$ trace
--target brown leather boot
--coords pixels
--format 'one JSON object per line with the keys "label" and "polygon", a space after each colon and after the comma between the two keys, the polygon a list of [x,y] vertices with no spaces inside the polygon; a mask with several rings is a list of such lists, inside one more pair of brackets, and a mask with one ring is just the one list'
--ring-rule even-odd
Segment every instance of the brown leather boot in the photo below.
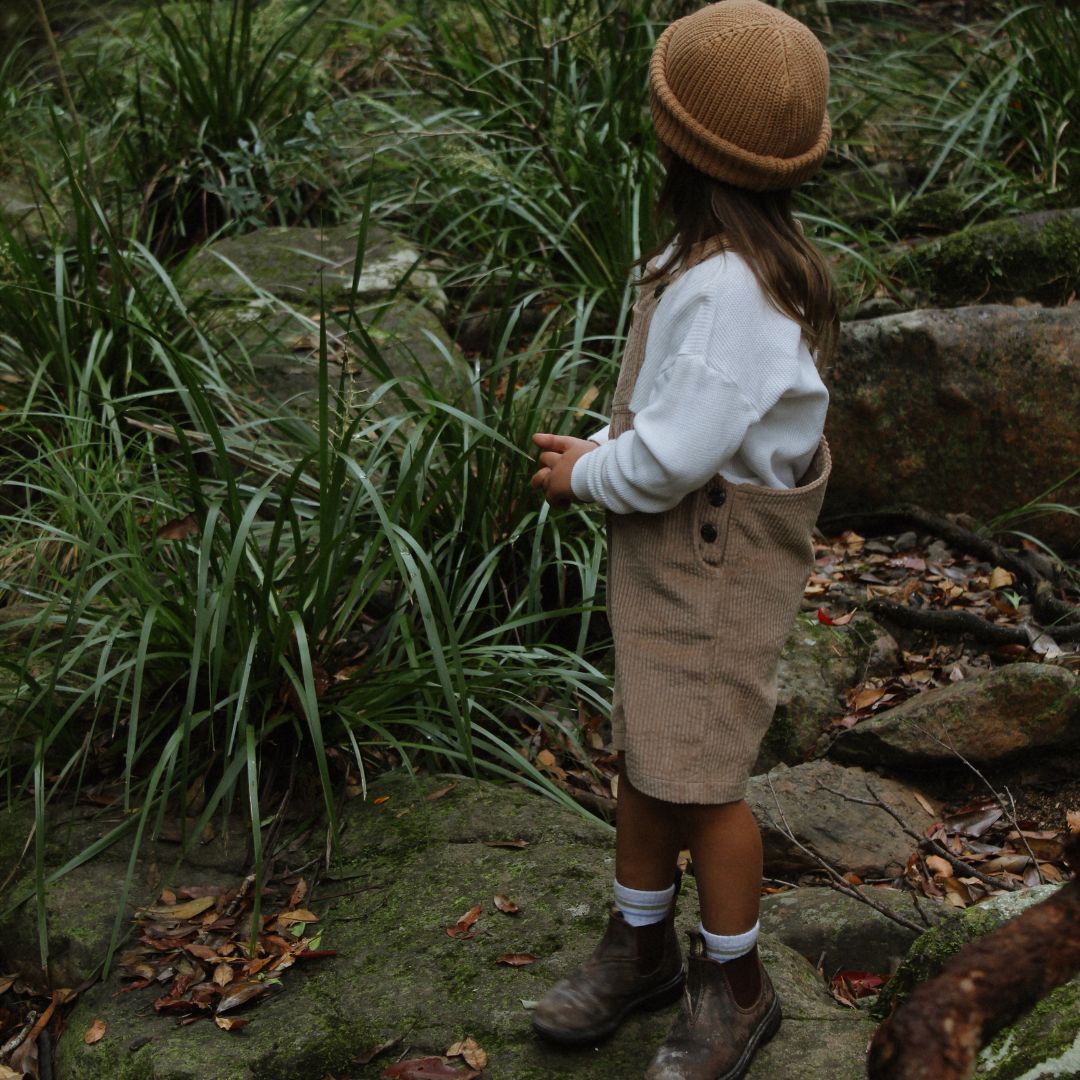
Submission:
{"label": "brown leather boot", "polygon": [[743,1007],[738,1004],[732,991],[724,964],[708,960],[701,935],[692,931],[689,935],[691,947],[682,1012],[645,1075],[645,1080],[737,1080],[744,1075],[756,1050],[775,1034],[781,1023],[779,1002],[767,973],[760,968],[761,993],[753,1004]]}
{"label": "brown leather boot", "polygon": [[563,1044],[582,1044],[595,1042],[611,1034],[628,1014],[636,1010],[658,1008],[673,1002],[679,997],[684,981],[681,955],[673,921],[675,905],[661,922],[642,927],[629,926],[618,911],[612,910],[606,932],[590,958],[569,977],[556,984],[537,1005],[532,1015],[532,1026],[539,1035]]}

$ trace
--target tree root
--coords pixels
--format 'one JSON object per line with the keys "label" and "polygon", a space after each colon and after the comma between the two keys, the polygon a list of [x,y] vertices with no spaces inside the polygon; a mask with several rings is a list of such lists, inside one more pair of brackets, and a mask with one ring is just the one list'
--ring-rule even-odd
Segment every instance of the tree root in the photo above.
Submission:
{"label": "tree root", "polygon": [[[979,1051],[997,1032],[1010,1025],[1056,987],[1070,980],[1080,969],[1080,876],[1051,896],[989,934],[968,944],[949,960],[937,976],[917,986],[905,1003],[878,1028],[871,1043],[868,1067],[869,1080],[969,1080]],[[1074,872],[1080,871],[1080,834],[1073,835],[1066,855]]]}
{"label": "tree root", "polygon": [[[973,612],[952,609],[946,610],[914,607],[879,597],[871,600],[865,605],[866,610],[879,621],[890,621],[907,628],[927,631],[953,637],[967,636],[982,643],[1001,646],[1015,644],[1030,646],[1038,634],[1032,634],[1023,626],[1004,626],[990,622]],[[1039,627],[1039,631],[1047,633],[1057,643],[1080,641],[1080,622],[1054,626],[1048,629]]]}

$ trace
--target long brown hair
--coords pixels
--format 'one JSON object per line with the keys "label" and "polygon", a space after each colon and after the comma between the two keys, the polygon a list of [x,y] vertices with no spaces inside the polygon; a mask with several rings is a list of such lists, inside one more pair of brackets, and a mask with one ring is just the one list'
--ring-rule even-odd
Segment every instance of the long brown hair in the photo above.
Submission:
{"label": "long brown hair", "polygon": [[714,236],[746,262],[772,305],[800,325],[809,348],[823,361],[832,352],[839,330],[838,300],[826,264],[815,246],[807,240],[792,213],[792,191],[753,192],[714,179],[672,154],[656,206],[657,219],[670,225],[663,242],[639,262],[642,267],[673,244],[672,254],[658,268],[642,277],[643,284],[659,279],[686,258],[692,246]]}

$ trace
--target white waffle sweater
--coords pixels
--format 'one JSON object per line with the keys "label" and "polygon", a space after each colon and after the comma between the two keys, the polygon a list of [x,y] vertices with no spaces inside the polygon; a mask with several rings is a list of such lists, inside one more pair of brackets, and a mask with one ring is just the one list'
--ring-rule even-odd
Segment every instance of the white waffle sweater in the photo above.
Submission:
{"label": "white waffle sweater", "polygon": [[809,465],[822,434],[829,397],[797,324],[771,305],[744,260],[731,252],[709,258],[685,273],[663,292],[648,332],[645,358],[629,404],[635,415],[633,429],[609,440],[607,427],[591,437],[602,445],[576,460],[570,480],[577,499],[595,502],[616,513],[666,511],[718,473],[730,481],[779,488],[794,487]]}

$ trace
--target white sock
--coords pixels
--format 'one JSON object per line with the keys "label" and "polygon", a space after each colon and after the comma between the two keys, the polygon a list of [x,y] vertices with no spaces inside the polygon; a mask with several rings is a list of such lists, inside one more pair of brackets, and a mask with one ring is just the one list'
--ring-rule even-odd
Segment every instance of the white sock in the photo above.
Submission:
{"label": "white sock", "polygon": [[615,905],[623,916],[625,922],[632,926],[645,926],[661,921],[667,914],[675,893],[675,884],[663,890],[653,891],[635,890],[622,885],[616,880],[614,884]]}
{"label": "white sock", "polygon": [[750,930],[738,935],[721,935],[710,933],[699,923],[699,930],[704,942],[708,959],[721,963],[735,959],[749,952],[755,945],[759,934],[760,922],[756,922]]}

